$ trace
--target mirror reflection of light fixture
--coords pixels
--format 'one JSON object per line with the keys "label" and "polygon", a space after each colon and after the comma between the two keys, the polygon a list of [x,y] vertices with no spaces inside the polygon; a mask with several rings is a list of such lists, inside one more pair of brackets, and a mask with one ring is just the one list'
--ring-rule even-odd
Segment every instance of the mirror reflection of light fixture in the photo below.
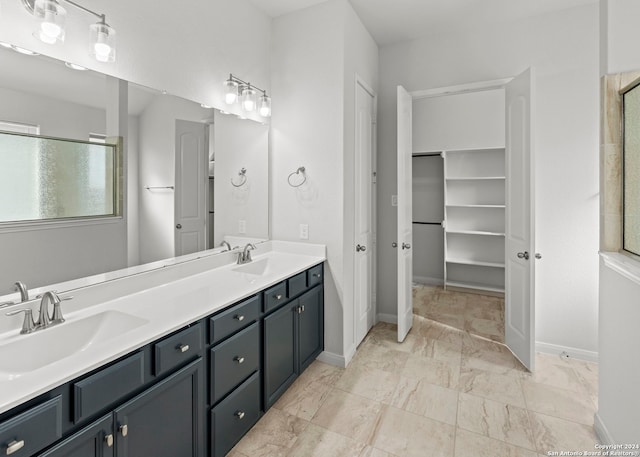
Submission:
{"label": "mirror reflection of light fixture", "polygon": [[[240,79],[232,74],[229,77],[224,83],[225,89],[225,102],[230,105],[240,102],[243,113],[250,113],[258,109],[259,114],[264,117],[270,117],[271,113],[271,99],[266,95],[266,91]],[[263,95],[257,100],[257,92],[262,92]]]}
{"label": "mirror reflection of light fixture", "polygon": [[90,25],[92,48],[91,54],[100,62],[115,62],[115,30],[107,24],[105,15],[97,13],[71,0],[21,0],[26,9],[37,18],[39,19],[39,27],[33,35],[43,42],[49,44],[53,44],[64,41],[65,37],[65,29],[66,9],[60,4],[63,2],[73,6],[76,8],[98,17],[99,21]]}

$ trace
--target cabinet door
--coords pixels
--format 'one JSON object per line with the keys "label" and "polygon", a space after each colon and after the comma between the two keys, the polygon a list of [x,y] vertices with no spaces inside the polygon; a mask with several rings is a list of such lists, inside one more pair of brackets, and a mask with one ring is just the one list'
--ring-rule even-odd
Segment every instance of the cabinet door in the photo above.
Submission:
{"label": "cabinet door", "polygon": [[201,358],[150,388],[115,411],[115,424],[117,440],[117,457],[204,457],[203,412],[204,399],[203,392],[203,363]]}
{"label": "cabinet door", "polygon": [[320,353],[323,349],[323,291],[321,286],[317,286],[299,298],[297,311],[299,318],[298,334],[299,348],[299,359],[298,374],[302,372]]}
{"label": "cabinet door", "polygon": [[108,414],[97,421],[86,427],[44,453],[39,455],[39,457],[114,457],[114,449],[113,420],[112,414]]}
{"label": "cabinet door", "polygon": [[269,408],[294,380],[296,376],[296,367],[297,353],[295,341],[297,308],[299,302],[295,300],[264,319],[264,390],[265,411]]}

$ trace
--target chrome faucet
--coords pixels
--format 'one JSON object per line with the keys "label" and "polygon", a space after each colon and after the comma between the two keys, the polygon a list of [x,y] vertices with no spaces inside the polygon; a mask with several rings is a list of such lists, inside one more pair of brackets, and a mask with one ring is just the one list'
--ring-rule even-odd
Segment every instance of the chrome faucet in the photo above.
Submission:
{"label": "chrome faucet", "polygon": [[228,249],[225,250],[231,251],[232,249],[230,243],[226,241],[222,241],[220,244],[220,246],[224,246]]}
{"label": "chrome faucet", "polygon": [[25,284],[21,281],[17,281],[14,285],[15,286],[15,290],[20,292],[21,300],[21,302],[24,302],[29,301],[29,295],[28,290]]}
{"label": "chrome faucet", "polygon": [[242,252],[238,252],[238,257],[237,264],[243,264],[251,262],[251,255],[250,251],[256,249],[255,245],[251,243],[247,243]]}
{"label": "chrome faucet", "polygon": [[[25,315],[21,332],[21,334],[26,334],[58,324],[63,323],[65,320],[62,315],[60,305],[62,300],[70,300],[74,297],[66,297],[61,300],[55,291],[46,291],[41,297],[38,321],[33,320],[33,313],[31,308],[25,308],[19,309],[6,313],[7,316],[13,316],[23,311]],[[53,313],[49,315],[49,307],[50,303],[54,305]]]}

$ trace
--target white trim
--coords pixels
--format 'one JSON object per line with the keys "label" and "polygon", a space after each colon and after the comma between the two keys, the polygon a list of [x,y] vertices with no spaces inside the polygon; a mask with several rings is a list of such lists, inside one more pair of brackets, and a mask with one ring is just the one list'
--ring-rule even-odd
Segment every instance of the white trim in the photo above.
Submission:
{"label": "white trim", "polygon": [[626,278],[640,285],[640,262],[624,254],[615,252],[600,252],[600,257],[603,259],[605,266],[616,272]]}
{"label": "white trim", "polygon": [[564,353],[568,354],[572,358],[592,362],[598,362],[598,352],[571,347],[541,342],[537,341],[535,346],[536,348],[536,352],[557,355]]}
{"label": "white trim", "polygon": [[345,357],[331,352],[323,351],[317,358],[319,361],[342,368],[346,368],[347,362]]}
{"label": "white trim", "polygon": [[609,432],[601,417],[597,411],[594,415],[594,430],[598,439],[601,444],[615,444],[615,441]]}
{"label": "white trim", "polygon": [[67,228],[84,226],[108,224],[119,223],[124,221],[124,216],[89,216],[85,218],[75,218],[55,220],[38,220],[18,222],[14,222],[0,223],[0,234],[4,233],[21,232],[41,230]]}
{"label": "white trim", "polygon": [[414,275],[413,278],[413,282],[417,284],[424,285],[444,286],[444,279],[442,278],[427,277],[423,276],[418,276]]}
{"label": "white trim", "polygon": [[382,313],[378,313],[377,316],[377,321],[379,322],[383,322],[393,324],[397,324],[397,316],[395,315]]}
{"label": "white trim", "polygon": [[513,79],[512,77],[506,78],[477,82],[459,85],[422,90],[420,90],[409,92],[413,99],[417,99],[430,98],[456,94],[460,94],[470,92],[488,91],[489,90],[501,89]]}

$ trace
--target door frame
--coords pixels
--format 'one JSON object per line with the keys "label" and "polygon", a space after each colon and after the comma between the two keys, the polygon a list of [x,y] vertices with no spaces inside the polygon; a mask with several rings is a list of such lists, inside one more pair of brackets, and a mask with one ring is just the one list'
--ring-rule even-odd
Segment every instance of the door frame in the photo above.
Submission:
{"label": "door frame", "polygon": [[[354,114],[357,115],[357,97],[358,85],[373,97],[373,114],[372,139],[371,162],[373,175],[370,188],[371,194],[371,211],[370,215],[371,219],[371,245],[370,249],[371,261],[371,282],[369,291],[371,299],[371,311],[373,314],[373,326],[378,322],[377,313],[377,302],[376,289],[375,285],[377,281],[377,234],[376,230],[377,210],[377,138],[377,128],[378,96],[375,90],[356,72],[354,84]],[[355,296],[356,292],[354,288],[353,295],[353,332],[354,352],[359,342],[356,341],[358,317]],[[355,139],[358,132],[357,117],[354,121],[354,165],[353,174],[350,178],[355,182]],[[355,246],[352,246],[351,255],[352,256],[353,278],[355,278],[356,270],[356,255]],[[353,241],[356,237],[355,226],[355,219],[354,217],[353,234]],[[354,193],[354,208],[357,206]]]}
{"label": "door frame", "polygon": [[[502,90],[506,92],[506,86],[516,78],[512,77],[491,80],[481,81],[465,84],[422,90],[411,91],[409,94],[414,99],[421,99],[438,97],[491,90]],[[533,166],[531,170],[531,179],[530,206],[532,213],[532,229],[535,225],[535,219],[533,215],[535,214],[535,184],[533,178]],[[530,305],[532,309],[532,331],[530,337],[530,344],[534,351],[536,343],[535,338],[535,300],[531,300]],[[533,231],[532,241],[532,253],[537,252],[535,248],[536,242],[535,235],[535,231]],[[533,164],[535,160],[535,151],[532,145],[530,153],[530,159]],[[535,277],[535,259],[532,258],[532,277]],[[534,297],[535,295],[535,281],[530,286]],[[507,284],[505,280],[505,300],[507,296],[506,290]],[[506,248],[506,238],[505,241],[505,256],[507,255]],[[531,83],[533,93],[533,84],[536,82],[532,80]],[[529,125],[533,124],[532,118]],[[505,337],[506,335],[506,323],[505,325]],[[533,118],[535,113],[531,113]],[[506,114],[506,105],[505,107],[505,116]],[[530,66],[529,69],[534,70]]]}

